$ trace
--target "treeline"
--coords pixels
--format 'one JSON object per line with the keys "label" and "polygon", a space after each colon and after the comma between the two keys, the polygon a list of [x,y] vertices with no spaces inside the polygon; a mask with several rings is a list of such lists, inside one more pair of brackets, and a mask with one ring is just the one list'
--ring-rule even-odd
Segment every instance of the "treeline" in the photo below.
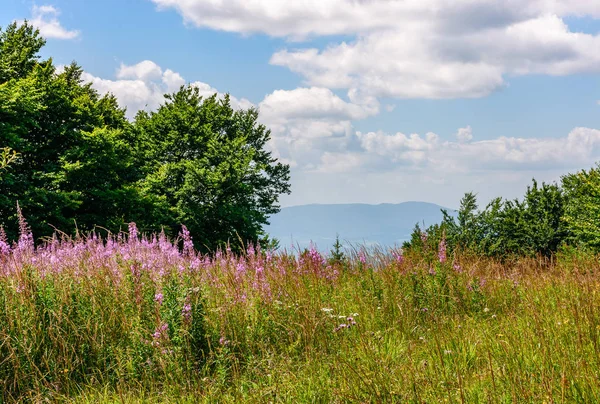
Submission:
{"label": "treeline", "polygon": [[436,252],[442,239],[450,251],[470,252],[482,256],[496,257],[502,259],[521,256],[550,256],[563,246],[570,246],[587,249],[596,252],[600,252],[600,164],[596,167],[563,176],[558,184],[539,184],[534,180],[522,199],[508,200],[499,197],[491,201],[483,210],[479,209],[475,193],[468,193],[462,198],[457,215],[451,215],[443,210],[444,218],[442,222],[422,230],[417,223],[410,239],[404,246],[407,250]]}
{"label": "treeline", "polygon": [[13,23],[4,30],[0,29],[0,150],[3,154],[0,169],[0,222],[11,240],[18,234],[17,201],[37,238],[49,236],[57,229],[70,235],[95,229],[117,232],[133,221],[145,232],[165,230],[169,236],[177,236],[181,224],[187,225],[199,249],[211,250],[226,242],[255,241],[265,237],[262,228],[269,216],[279,210],[278,199],[280,194],[289,192],[289,166],[279,163],[265,147],[271,132],[258,122],[257,109],[233,110],[228,96],[203,98],[194,86],[183,86],[177,93],[166,95],[163,104],[154,112],[139,111],[131,123],[113,95],[101,95],[82,79],[82,69],[74,63],[58,71],[52,60],[41,60],[39,52],[46,42],[28,22],[21,25]]}

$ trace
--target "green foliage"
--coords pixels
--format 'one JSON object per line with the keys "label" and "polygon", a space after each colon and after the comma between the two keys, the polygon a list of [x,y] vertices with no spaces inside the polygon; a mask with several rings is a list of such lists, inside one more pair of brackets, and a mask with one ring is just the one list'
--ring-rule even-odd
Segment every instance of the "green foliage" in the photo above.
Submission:
{"label": "green foliage", "polygon": [[594,168],[588,170],[584,170],[562,177],[562,184],[565,194],[566,203],[564,219],[566,226],[570,232],[570,240],[574,243],[590,247],[600,252],[600,164]]}
{"label": "green foliage", "polygon": [[555,253],[559,247],[567,238],[569,232],[564,222],[566,196],[558,185],[542,183],[541,187],[534,179],[532,186],[528,187],[523,200],[505,200],[498,198],[491,201],[484,210],[479,211],[475,194],[469,192],[462,198],[456,219],[443,210],[443,223],[430,226],[425,232],[417,225],[406,247],[420,252],[435,251],[444,234],[451,251],[470,251],[475,254],[504,259],[517,256],[534,256],[539,254],[547,257]]}
{"label": "green foliage", "polygon": [[[5,170],[9,167],[9,165],[17,159],[18,159],[19,155],[17,152],[8,147],[5,147],[1,149],[0,158],[0,170]],[[1,175],[1,171],[0,172]]]}
{"label": "green foliage", "polygon": [[336,240],[330,253],[330,263],[335,264],[343,264],[346,260],[347,258],[343,250],[343,246],[340,241],[339,236],[339,234],[336,234]]}
{"label": "green foliage", "polygon": [[138,114],[134,124],[129,123],[113,95],[101,96],[82,80],[83,70],[74,63],[58,73],[51,60],[41,61],[37,55],[44,42],[33,25],[12,23],[5,31],[0,30],[0,145],[3,149],[0,162],[0,225],[4,225],[11,240],[17,236],[16,203],[20,204],[37,238],[50,236],[56,228],[69,234],[91,231],[96,225],[115,233],[132,220],[144,231],[165,229],[168,235],[176,236],[181,224],[187,224],[198,247],[211,251],[227,242],[255,242],[264,238],[263,228],[269,215],[278,212],[278,195],[289,191],[289,167],[277,162],[265,148],[271,132],[257,122],[257,110],[237,111],[231,107],[228,96],[219,101],[215,96],[203,99],[196,88],[188,86],[169,96],[157,112]]}
{"label": "green foliage", "polygon": [[0,85],[0,113],[3,129],[0,142],[19,152],[20,158],[0,180],[0,216],[4,219],[10,235],[14,236],[16,229],[15,211],[16,201],[20,203],[38,237],[48,236],[54,231],[52,225],[71,234],[74,230],[76,221],[82,230],[90,230],[96,223],[117,231],[138,201],[128,186],[134,178],[133,162],[130,151],[123,139],[128,128],[123,111],[119,110],[113,96],[100,97],[89,85],[82,84],[82,70],[74,64],[66,67],[62,73],[57,73],[51,62],[34,65],[27,76]]}
{"label": "green foliage", "polygon": [[0,26],[0,84],[4,83],[12,79],[21,79],[26,77],[33,69],[40,57],[36,55],[45,44],[45,40],[39,35],[39,30],[34,28],[34,26],[26,22],[20,26],[16,23],[10,24],[4,32]]}
{"label": "green foliage", "polygon": [[206,250],[212,250],[229,242],[238,247],[237,240],[255,242],[263,235],[262,226],[266,224],[268,216],[280,210],[277,202],[280,193],[289,193],[289,166],[278,163],[265,148],[271,132],[257,122],[258,110],[237,111],[232,108],[228,96],[221,100],[214,96],[203,99],[196,87],[188,86],[166,97],[165,103],[154,113],[139,112],[135,121],[135,129],[137,157],[145,178],[140,182],[143,193],[154,200],[155,208],[153,221],[142,222],[142,229],[158,230],[163,225],[169,234],[176,234],[176,230],[181,223],[186,223],[197,245]]}

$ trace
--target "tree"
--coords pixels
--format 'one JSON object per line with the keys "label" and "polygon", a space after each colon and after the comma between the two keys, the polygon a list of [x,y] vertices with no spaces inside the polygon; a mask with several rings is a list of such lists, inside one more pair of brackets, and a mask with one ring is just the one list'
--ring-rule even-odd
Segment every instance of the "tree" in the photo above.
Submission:
{"label": "tree", "polygon": [[347,259],[343,250],[343,246],[339,238],[339,234],[336,234],[336,240],[330,252],[330,263],[335,264],[342,264]]}
{"label": "tree", "polygon": [[[470,251],[477,254],[502,258],[514,256],[532,256],[538,254],[549,256],[557,251],[558,247],[567,239],[568,231],[562,219],[565,211],[565,196],[559,185],[542,183],[540,187],[534,179],[532,186],[528,187],[523,200],[505,200],[499,197],[492,200],[483,211],[478,211],[476,198],[473,193],[467,193],[462,199],[456,219],[443,210],[444,218],[440,226],[434,225],[427,229],[427,238],[437,243],[441,235],[445,232],[450,250]],[[414,233],[411,245],[418,245],[418,237]]]}
{"label": "tree", "polygon": [[119,108],[113,96],[101,96],[81,79],[82,69],[75,64],[66,67],[63,72],[58,73],[50,60],[39,61],[36,53],[44,43],[36,30],[26,23],[19,27],[13,24],[0,34],[0,145],[16,151],[20,156],[0,178],[0,215],[11,238],[16,237],[16,205],[18,200],[37,238],[50,235],[56,227],[65,232],[74,233],[76,224],[81,230],[91,230],[96,224],[118,230],[124,219],[133,220],[131,212],[137,204],[131,184],[136,178],[132,154],[126,141],[130,128],[123,111]]}
{"label": "tree", "polygon": [[562,177],[562,184],[565,194],[565,205],[564,222],[566,227],[569,231],[569,240],[574,243],[584,245],[600,251],[600,164],[588,170],[582,170],[576,173],[566,175]]}
{"label": "tree", "polygon": [[176,228],[184,222],[194,237],[197,246],[207,250],[212,250],[226,243],[256,241],[264,235],[262,226],[268,223],[268,216],[279,211],[278,200],[280,194],[290,192],[289,182],[290,176],[289,166],[279,163],[266,148],[271,134],[264,125],[258,123],[258,111],[252,108],[248,110],[234,110],[230,104],[229,96],[219,99],[215,96],[204,99],[195,86],[183,86],[178,92],[166,96],[164,104],[155,112],[140,112],[135,119],[135,152],[144,176],[141,187],[145,195],[153,200],[155,209],[147,216],[152,219],[142,224],[148,230],[155,230],[162,226],[172,234],[176,234]]}
{"label": "tree", "polygon": [[39,30],[35,29],[32,25],[26,22],[21,25],[14,23],[10,24],[4,32],[0,26],[0,84],[12,79],[18,79],[26,77],[32,71],[34,66],[38,63],[39,56],[37,55],[40,49],[45,45],[45,41],[39,34]]}

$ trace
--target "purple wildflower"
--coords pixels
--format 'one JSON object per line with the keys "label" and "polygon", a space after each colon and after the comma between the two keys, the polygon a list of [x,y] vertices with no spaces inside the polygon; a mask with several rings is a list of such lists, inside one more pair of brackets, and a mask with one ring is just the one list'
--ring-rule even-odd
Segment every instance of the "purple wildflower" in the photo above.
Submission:
{"label": "purple wildflower", "polygon": [[186,322],[190,320],[191,318],[191,313],[192,309],[190,303],[185,303],[182,310],[182,315],[184,319]]}
{"label": "purple wildflower", "polygon": [[395,259],[397,263],[402,264],[404,260],[404,259],[403,255],[401,251],[400,252],[392,251],[392,255]]}
{"label": "purple wildflower", "polygon": [[10,246],[8,243],[7,237],[3,227],[1,225],[0,227],[0,256],[4,255],[8,255],[10,252]]}
{"label": "purple wildflower", "polygon": [[438,249],[438,258],[440,263],[445,263],[447,259],[446,252],[446,241],[445,234],[440,241]]}
{"label": "purple wildflower", "polygon": [[168,324],[164,322],[163,322],[154,330],[156,331],[152,334],[153,340],[153,345],[158,346],[159,346],[161,341],[165,340],[168,336]]}
{"label": "purple wildflower", "polygon": [[33,236],[29,227],[22,213],[20,206],[17,201],[17,212],[19,223],[19,237],[17,247],[18,251],[33,251],[34,247],[34,243]]}
{"label": "purple wildflower", "polygon": [[359,260],[362,264],[366,264],[366,257],[363,251],[360,251],[358,255]]}
{"label": "purple wildflower", "polygon": [[186,256],[193,256],[194,254],[194,247],[191,236],[189,231],[185,225],[182,225],[182,230],[180,234],[181,234],[183,241],[183,254]]}
{"label": "purple wildflower", "polygon": [[136,225],[134,222],[130,222],[128,227],[129,235],[129,241],[132,242],[137,242],[138,240],[138,230]]}
{"label": "purple wildflower", "polygon": [[156,302],[160,305],[162,305],[164,296],[163,295],[162,293],[156,293],[154,298],[155,302]]}
{"label": "purple wildflower", "polygon": [[348,325],[344,323],[343,323],[338,326],[339,327],[334,328],[334,332],[337,332],[343,329],[348,328]]}

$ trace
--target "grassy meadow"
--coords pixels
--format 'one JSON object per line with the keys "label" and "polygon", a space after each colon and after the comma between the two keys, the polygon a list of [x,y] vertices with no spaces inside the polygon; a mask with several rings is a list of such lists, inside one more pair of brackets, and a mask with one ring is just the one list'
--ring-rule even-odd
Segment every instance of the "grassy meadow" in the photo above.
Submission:
{"label": "grassy meadow", "polygon": [[445,256],[445,250],[406,256],[398,250],[383,251],[354,249],[337,261],[312,249],[300,253],[273,253],[249,245],[243,255],[226,250],[211,257],[196,254],[186,231],[174,244],[163,236],[139,237],[133,225],[129,233],[103,239],[95,236],[76,240],[53,238],[35,249],[27,233],[13,247],[0,241],[0,381],[2,402],[191,402],[291,402],[530,403],[599,402],[600,394],[600,265],[597,257],[578,250],[564,250],[550,260],[529,259],[501,262],[469,256]]}

